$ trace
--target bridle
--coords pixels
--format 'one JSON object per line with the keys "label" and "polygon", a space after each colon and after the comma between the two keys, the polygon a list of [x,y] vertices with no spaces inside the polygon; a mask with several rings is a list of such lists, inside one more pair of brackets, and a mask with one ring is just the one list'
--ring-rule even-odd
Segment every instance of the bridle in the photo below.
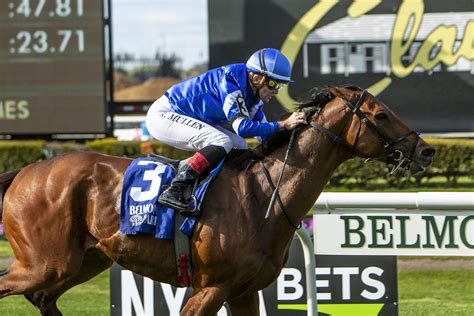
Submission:
{"label": "bridle", "polygon": [[[411,162],[417,163],[422,168],[413,158],[417,146],[420,139],[419,133],[412,131],[402,135],[393,140],[389,138],[376,127],[360,109],[368,94],[367,90],[364,90],[355,105],[345,99],[345,106],[349,108],[352,112],[352,116],[347,119],[340,133],[344,131],[350,119],[353,115],[357,115],[360,121],[358,131],[353,145],[347,144],[341,137],[330,130],[313,121],[309,123],[310,126],[320,131],[331,139],[336,143],[342,145],[351,152],[353,158],[356,156],[356,147],[359,139],[361,128],[363,123],[376,135],[388,152],[387,155],[379,157],[366,157],[365,162],[384,159],[388,163],[389,158],[396,164],[389,174],[393,174],[400,168],[407,171]],[[290,139],[281,171],[276,186],[273,183],[271,177],[262,160],[260,162],[261,166],[273,192],[271,200],[269,204],[265,218],[269,220],[275,202],[278,203],[283,213],[293,228],[297,229],[300,227],[294,223],[285,209],[278,193],[278,191],[288,156],[295,138],[297,129],[293,129]],[[407,157],[401,150],[395,149],[396,145],[412,134],[415,134],[416,140]],[[309,111],[319,114],[320,107],[314,107]],[[310,119],[314,116],[313,114]]]}
{"label": "bridle", "polygon": [[[341,137],[330,130],[313,121],[310,122],[310,126],[317,129],[322,132],[338,144],[345,146],[352,154],[352,158],[356,156],[356,152],[355,150],[358,143],[361,129],[363,123],[373,132],[388,151],[388,155],[379,157],[367,157],[366,162],[384,159],[388,162],[387,159],[391,159],[395,164],[395,165],[389,174],[393,174],[400,168],[407,170],[411,162],[416,162],[413,159],[417,145],[420,139],[419,133],[412,130],[393,140],[388,137],[377,128],[360,109],[368,94],[367,90],[364,90],[355,105],[345,99],[345,106],[351,110],[353,115],[357,115],[360,121],[358,130],[355,141],[352,145],[346,143]],[[406,155],[400,150],[394,147],[412,134],[415,134],[416,140],[408,155]],[[344,131],[349,121],[348,117],[341,132]]]}

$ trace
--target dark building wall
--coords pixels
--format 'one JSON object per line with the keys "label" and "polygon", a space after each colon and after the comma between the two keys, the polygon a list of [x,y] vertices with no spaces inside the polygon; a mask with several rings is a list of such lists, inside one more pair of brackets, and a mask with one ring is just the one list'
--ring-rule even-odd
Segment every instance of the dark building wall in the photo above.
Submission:
{"label": "dark building wall", "polygon": [[[318,2],[310,0],[263,0],[259,1],[245,0],[231,1],[209,0],[210,46],[210,67],[212,68],[227,64],[246,61],[253,51],[265,47],[281,48],[289,33],[301,17]],[[422,132],[461,132],[474,131],[474,112],[472,98],[472,90],[474,86],[474,76],[468,72],[448,72],[443,69],[441,72],[433,72],[413,73],[403,79],[392,75],[392,84],[377,97],[385,103],[413,128]],[[331,74],[327,75],[320,75],[320,56],[319,45],[309,45],[310,62],[308,79],[303,77],[303,49],[301,48],[293,66],[293,76],[296,82],[290,86],[290,95],[296,100],[303,98],[312,87],[348,83],[352,83],[367,88],[385,77],[385,74],[357,74],[348,76]],[[450,1],[434,0],[425,2],[424,13],[467,11],[474,11],[474,1],[470,0]],[[316,26],[316,29],[336,20],[347,16],[347,9],[354,1],[345,0],[339,2]],[[385,1],[366,14],[396,14],[402,1]],[[270,119],[275,119],[287,110],[275,100],[266,106],[265,112]]]}

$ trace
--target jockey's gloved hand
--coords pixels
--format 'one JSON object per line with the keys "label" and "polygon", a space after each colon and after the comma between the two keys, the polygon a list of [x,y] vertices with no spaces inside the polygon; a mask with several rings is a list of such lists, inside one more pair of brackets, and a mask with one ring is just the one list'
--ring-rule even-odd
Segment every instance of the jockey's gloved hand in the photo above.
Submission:
{"label": "jockey's gloved hand", "polygon": [[307,124],[306,116],[306,112],[293,112],[291,116],[281,121],[278,121],[279,126],[280,130],[291,130],[297,127],[298,125],[303,124]]}

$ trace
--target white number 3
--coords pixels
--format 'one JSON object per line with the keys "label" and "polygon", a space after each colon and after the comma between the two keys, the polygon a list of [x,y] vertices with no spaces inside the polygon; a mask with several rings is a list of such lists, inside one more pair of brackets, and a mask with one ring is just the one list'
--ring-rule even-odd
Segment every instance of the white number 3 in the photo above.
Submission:
{"label": "white number 3", "polygon": [[158,175],[164,172],[167,166],[156,162],[150,161],[141,161],[136,165],[141,166],[152,164],[157,165],[155,169],[147,170],[144,172],[143,179],[145,181],[152,181],[149,190],[143,191],[141,187],[132,187],[130,190],[130,196],[134,201],[139,202],[147,201],[151,200],[157,196],[160,188],[161,183],[161,179]]}

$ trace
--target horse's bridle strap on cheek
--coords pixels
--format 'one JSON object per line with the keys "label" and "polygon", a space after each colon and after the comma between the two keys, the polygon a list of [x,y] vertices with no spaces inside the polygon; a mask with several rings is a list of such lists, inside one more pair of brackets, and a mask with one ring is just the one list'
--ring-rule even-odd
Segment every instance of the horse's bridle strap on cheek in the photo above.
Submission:
{"label": "horse's bridle strap on cheek", "polygon": [[352,151],[352,147],[347,144],[341,137],[335,134],[335,133],[319,124],[314,122],[310,122],[310,125],[315,128],[327,135],[330,138],[335,142],[338,144],[346,146],[346,147]]}
{"label": "horse's bridle strap on cheek", "polygon": [[[340,136],[335,134],[335,133],[319,124],[312,121],[310,123],[311,126],[319,130],[338,144],[343,145],[355,156],[356,154],[355,150],[359,138],[362,122],[376,135],[383,145],[388,151],[389,155],[385,157],[378,157],[381,158],[392,157],[397,153],[399,156],[397,161],[399,165],[394,169],[398,169],[401,165],[412,162],[413,158],[419,139],[419,133],[414,131],[410,131],[394,140],[390,140],[383,134],[379,130],[360,109],[368,94],[367,90],[364,90],[355,105],[350,102],[345,102],[346,107],[350,109],[353,114],[357,115],[360,121],[359,129],[357,133],[356,138],[352,146],[346,143]],[[405,157],[401,151],[394,148],[394,146],[412,134],[415,134],[417,138],[415,143],[411,150],[409,157]]]}
{"label": "horse's bridle strap on cheek", "polygon": [[[313,127],[317,129],[325,134],[335,142],[340,145],[344,146],[351,152],[353,157],[357,156],[356,155],[355,148],[357,144],[362,124],[360,124],[356,139],[352,146],[346,143],[341,137],[330,130],[317,123],[311,121],[310,124]],[[367,90],[364,90],[362,94],[354,106],[349,102],[345,102],[345,105],[351,110],[353,114],[359,115],[360,111],[360,107],[361,107],[368,94]],[[366,119],[361,121],[366,122]],[[347,120],[346,123],[347,125]]]}

